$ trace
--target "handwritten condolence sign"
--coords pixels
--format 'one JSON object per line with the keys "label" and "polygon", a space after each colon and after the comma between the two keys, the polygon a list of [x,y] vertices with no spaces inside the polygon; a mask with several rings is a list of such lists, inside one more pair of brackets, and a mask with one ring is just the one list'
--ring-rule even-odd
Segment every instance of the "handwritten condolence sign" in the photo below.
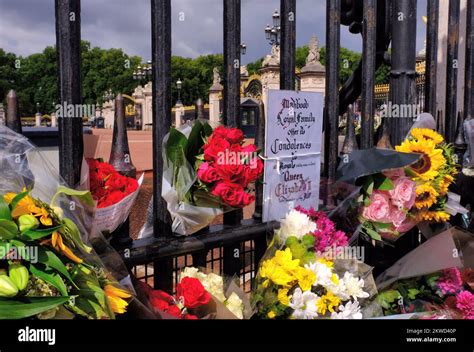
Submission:
{"label": "handwritten condolence sign", "polygon": [[275,90],[269,90],[266,124],[266,136],[265,153],[266,159],[264,175],[264,202],[263,217],[264,221],[279,220],[284,217],[290,208],[298,205],[317,208],[319,200],[319,190],[323,108],[323,95],[319,93]]}

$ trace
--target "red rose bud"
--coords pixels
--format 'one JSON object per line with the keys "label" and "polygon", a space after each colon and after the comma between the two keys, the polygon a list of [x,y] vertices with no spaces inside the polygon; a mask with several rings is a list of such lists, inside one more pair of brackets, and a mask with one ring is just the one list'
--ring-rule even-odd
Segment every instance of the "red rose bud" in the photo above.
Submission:
{"label": "red rose bud", "polygon": [[183,299],[184,305],[186,308],[191,309],[199,307],[208,304],[211,298],[210,294],[206,291],[201,283],[198,279],[189,277],[184,277],[181,281],[177,286],[177,296]]}

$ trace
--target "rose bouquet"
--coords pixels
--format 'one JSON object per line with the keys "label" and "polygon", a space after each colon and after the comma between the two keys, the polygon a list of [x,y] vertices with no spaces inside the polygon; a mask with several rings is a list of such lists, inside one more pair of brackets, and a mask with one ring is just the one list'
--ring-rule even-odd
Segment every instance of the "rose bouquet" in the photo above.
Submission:
{"label": "rose bouquet", "polygon": [[164,318],[169,317],[192,320],[208,318],[223,319],[248,319],[252,314],[249,303],[244,294],[237,285],[231,281],[226,284],[222,276],[212,273],[208,273],[193,267],[187,267],[179,274],[179,282],[176,287],[176,294],[173,296],[161,290],[154,290],[146,284],[143,283],[148,300],[158,314]]}
{"label": "rose bouquet", "polygon": [[96,201],[94,221],[94,229],[103,232],[110,233],[114,231],[125,221],[138,194],[142,178],[140,180],[122,175],[110,164],[96,159],[87,159],[89,175],[89,180],[90,184],[89,188],[93,198]]}
{"label": "rose bouquet", "polygon": [[[0,319],[16,319],[34,317],[41,319],[83,317],[91,319],[108,319],[125,312],[131,295],[127,290],[122,289],[116,281],[104,268],[92,253],[92,249],[82,241],[79,229],[71,219],[64,217],[62,209],[53,203],[49,205],[37,198],[31,197],[29,190],[18,193],[0,194]],[[92,201],[89,195],[61,187],[58,193],[80,196],[90,202]]]}
{"label": "rose bouquet", "polygon": [[244,135],[240,129],[220,126],[213,130],[209,124],[195,121],[193,126],[186,125],[178,129],[172,128],[170,132],[164,139],[164,166],[162,196],[167,202],[167,207],[173,219],[173,231],[183,235],[190,235],[209,225],[216,217],[224,212],[237,208],[242,208],[252,203],[255,199],[250,186],[263,174],[263,164],[257,153],[257,148],[252,144],[244,145]]}
{"label": "rose bouquet", "polygon": [[367,299],[375,293],[373,279],[371,275],[371,268],[355,259],[350,255],[345,234],[336,230],[333,223],[322,213],[298,208],[291,211],[281,223],[280,229],[275,231],[275,235],[261,263],[256,280],[256,286],[252,295],[252,302],[256,305],[259,317],[266,318],[316,319],[321,318],[344,319],[360,319],[364,317],[363,308]]}

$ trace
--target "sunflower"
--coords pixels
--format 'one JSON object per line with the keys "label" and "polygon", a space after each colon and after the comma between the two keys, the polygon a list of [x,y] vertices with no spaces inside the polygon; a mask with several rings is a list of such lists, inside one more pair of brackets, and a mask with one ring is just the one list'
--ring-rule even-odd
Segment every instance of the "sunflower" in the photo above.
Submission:
{"label": "sunflower", "polygon": [[417,209],[428,208],[435,204],[437,198],[439,194],[435,189],[435,188],[428,183],[420,185],[416,189],[416,193],[415,208]]}
{"label": "sunflower", "polygon": [[103,288],[109,302],[111,308],[114,313],[121,314],[126,312],[126,308],[128,305],[127,301],[124,299],[132,297],[130,293],[122,289],[116,287],[111,284],[108,284]]}
{"label": "sunflower", "polygon": [[427,210],[421,212],[417,215],[419,221],[440,222],[445,222],[449,220],[451,215],[444,211],[431,211]]}
{"label": "sunflower", "polygon": [[440,168],[447,162],[443,154],[443,150],[437,148],[434,142],[430,140],[421,140],[417,141],[413,140],[406,140],[400,145],[395,147],[397,152],[414,153],[418,153],[422,154],[421,159],[414,164],[410,166],[411,170],[415,173],[416,177],[424,181],[432,181],[439,173]]}
{"label": "sunflower", "polygon": [[450,175],[447,174],[441,179],[438,186],[439,194],[443,196],[447,194],[448,192],[449,187],[454,180],[454,177]]}
{"label": "sunflower", "polygon": [[437,145],[443,142],[444,140],[443,136],[442,136],[434,130],[425,128],[415,128],[411,130],[411,136],[417,140],[428,140],[432,141]]}

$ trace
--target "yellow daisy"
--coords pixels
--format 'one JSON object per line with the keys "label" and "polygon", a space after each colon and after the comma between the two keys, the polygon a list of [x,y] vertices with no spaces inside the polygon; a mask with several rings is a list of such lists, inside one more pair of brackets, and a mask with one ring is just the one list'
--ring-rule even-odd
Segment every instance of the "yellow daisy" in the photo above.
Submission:
{"label": "yellow daisy", "polygon": [[280,303],[286,306],[290,305],[289,304],[290,298],[288,295],[288,289],[279,289],[278,292],[277,296]]}
{"label": "yellow daisy", "polygon": [[431,211],[425,210],[427,211],[423,211],[418,214],[418,219],[419,221],[440,222],[445,222],[449,220],[450,218],[450,214],[449,214],[444,211]]}
{"label": "yellow daisy", "polygon": [[428,208],[435,204],[438,196],[439,195],[435,188],[428,183],[420,185],[416,189],[416,193],[415,208],[417,209]]}
{"label": "yellow daisy", "polygon": [[443,150],[437,148],[434,142],[430,140],[421,140],[417,141],[413,140],[406,140],[400,145],[395,147],[396,151],[407,153],[418,153],[423,155],[420,160],[409,167],[415,173],[416,177],[424,181],[432,181],[439,173],[439,169],[446,164],[446,160],[443,154]]}
{"label": "yellow daisy", "polygon": [[443,142],[444,140],[443,136],[431,129],[423,128],[415,128],[411,130],[411,135],[417,140],[430,140],[434,142],[437,145]]}

